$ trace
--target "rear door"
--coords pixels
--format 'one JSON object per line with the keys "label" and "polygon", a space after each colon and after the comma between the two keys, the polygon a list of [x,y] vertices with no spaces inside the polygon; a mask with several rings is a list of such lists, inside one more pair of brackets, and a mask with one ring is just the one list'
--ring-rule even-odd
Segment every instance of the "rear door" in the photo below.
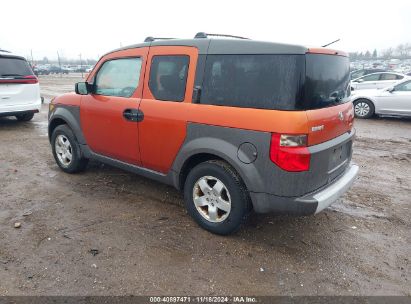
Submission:
{"label": "rear door", "polygon": [[138,110],[142,95],[145,65],[148,51],[148,48],[136,48],[112,53],[108,55],[100,61],[94,72],[88,77],[88,82],[94,84],[94,93],[82,96],[80,113],[82,129],[88,145],[93,152],[115,159],[137,165],[141,165],[138,134],[138,122],[140,118],[138,115]]}
{"label": "rear door", "polygon": [[196,65],[198,56],[198,52],[197,48],[180,46],[156,46],[150,48],[150,52],[148,58],[149,65],[147,68],[143,96],[140,107],[140,111],[144,114],[144,120],[139,123],[139,128],[140,146],[142,165],[147,168],[164,173],[168,172],[186,136],[186,117],[185,113],[190,110]]}

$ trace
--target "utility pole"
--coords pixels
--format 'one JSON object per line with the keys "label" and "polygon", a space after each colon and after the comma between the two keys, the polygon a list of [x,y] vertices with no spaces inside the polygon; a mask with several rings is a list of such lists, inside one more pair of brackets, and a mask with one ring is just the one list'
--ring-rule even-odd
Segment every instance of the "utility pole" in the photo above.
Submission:
{"label": "utility pole", "polygon": [[59,53],[57,50],[58,61],[60,70],[60,77],[62,77],[61,64]]}
{"label": "utility pole", "polygon": [[83,79],[83,75],[82,62],[82,55],[80,52],[79,56],[80,60],[80,64],[81,76]]}
{"label": "utility pole", "polygon": [[32,50],[31,48],[31,60],[32,66],[34,66],[34,62]]}

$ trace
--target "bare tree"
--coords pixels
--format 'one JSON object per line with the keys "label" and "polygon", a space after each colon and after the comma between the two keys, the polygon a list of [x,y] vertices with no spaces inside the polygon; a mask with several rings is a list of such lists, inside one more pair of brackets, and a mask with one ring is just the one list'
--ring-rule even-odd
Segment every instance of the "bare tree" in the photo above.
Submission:
{"label": "bare tree", "polygon": [[394,51],[393,48],[389,48],[382,51],[382,57],[385,59],[390,59],[393,55]]}

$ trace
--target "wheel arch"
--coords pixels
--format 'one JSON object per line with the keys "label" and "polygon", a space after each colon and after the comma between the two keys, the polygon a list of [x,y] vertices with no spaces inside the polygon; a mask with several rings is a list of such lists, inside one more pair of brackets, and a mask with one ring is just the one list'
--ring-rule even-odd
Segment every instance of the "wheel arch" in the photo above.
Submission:
{"label": "wheel arch", "polygon": [[182,192],[187,177],[189,173],[193,168],[201,163],[211,160],[220,160],[229,163],[229,162],[220,156],[217,155],[212,153],[206,152],[199,152],[201,153],[197,153],[193,154],[186,159],[182,165],[179,171],[177,188]]}
{"label": "wheel arch", "polygon": [[61,125],[67,124],[67,123],[64,119],[57,117],[58,118],[54,118],[49,122],[48,129],[48,133],[49,141],[51,141],[51,138],[52,134],[57,127]]}
{"label": "wheel arch", "polygon": [[[245,186],[248,191],[253,191],[256,186],[261,183],[261,177],[258,173],[258,171],[253,164],[248,164],[246,165],[240,162],[237,156],[237,148],[229,143],[217,140],[220,145],[217,145],[220,149],[212,149],[210,145],[204,145],[209,148],[204,148],[192,149],[193,145],[188,145],[179,155],[173,165],[173,170],[176,174],[174,184],[177,189],[182,190],[186,179],[191,169],[203,162],[210,160],[220,160],[225,162],[233,168],[240,177]],[[200,140],[195,140],[195,142],[200,143]]]}
{"label": "wheel arch", "polygon": [[79,144],[86,144],[85,139],[81,130],[79,108],[75,107],[56,106],[55,110],[50,116],[48,126],[48,136],[50,141],[54,129],[60,125],[65,124],[72,130]]}

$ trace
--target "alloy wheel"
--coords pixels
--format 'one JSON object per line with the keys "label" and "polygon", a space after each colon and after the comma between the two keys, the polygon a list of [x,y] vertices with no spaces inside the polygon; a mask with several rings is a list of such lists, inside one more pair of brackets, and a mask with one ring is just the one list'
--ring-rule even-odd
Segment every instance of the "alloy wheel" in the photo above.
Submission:
{"label": "alloy wheel", "polygon": [[193,188],[193,201],[198,212],[208,221],[217,223],[225,220],[229,216],[231,209],[231,199],[230,194],[227,188],[222,181],[215,177],[211,176],[204,176],[199,179],[195,184]]}
{"label": "alloy wheel", "polygon": [[55,142],[55,150],[57,157],[59,161],[64,167],[68,167],[71,163],[73,157],[72,153],[73,153],[71,144],[67,137],[61,134],[56,137]]}

